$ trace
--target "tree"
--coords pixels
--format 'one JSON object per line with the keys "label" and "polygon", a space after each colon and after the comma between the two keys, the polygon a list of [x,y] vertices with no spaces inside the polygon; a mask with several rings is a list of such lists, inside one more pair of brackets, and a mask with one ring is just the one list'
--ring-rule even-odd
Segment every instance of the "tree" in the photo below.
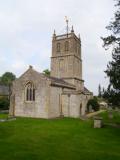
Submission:
{"label": "tree", "polygon": [[104,86],[102,89],[102,97],[103,97],[105,90]]}
{"label": "tree", "polygon": [[9,72],[7,72],[3,74],[1,78],[1,83],[8,86],[9,88],[9,98],[10,100],[11,88],[12,83],[16,78],[16,77],[13,73]]}
{"label": "tree", "polygon": [[101,97],[102,96],[101,85],[99,83],[98,90],[98,97]]}
{"label": "tree", "polygon": [[13,73],[9,72],[7,72],[3,74],[1,78],[2,85],[3,84],[8,85],[8,86],[12,84],[12,81],[16,79],[16,77]]}
{"label": "tree", "polygon": [[116,0],[116,2],[117,2],[115,6],[117,7],[117,11],[116,11],[114,16],[114,20],[110,22],[109,26],[106,27],[111,33],[112,34],[104,38],[102,38],[104,43],[104,45],[103,45],[105,49],[109,49],[111,46],[112,52],[112,61],[109,62],[107,66],[107,68],[105,72],[106,73],[108,78],[109,78],[108,94],[111,98],[109,99],[111,100],[113,104],[120,106],[120,0]]}
{"label": "tree", "polygon": [[9,97],[2,96],[4,97],[0,97],[0,110],[8,110],[9,108],[10,102],[8,98]]}
{"label": "tree", "polygon": [[89,107],[91,106],[94,111],[98,111],[100,108],[100,106],[96,97],[95,97],[92,99],[88,100],[87,107],[89,112]]}
{"label": "tree", "polygon": [[50,72],[49,69],[45,69],[43,72],[44,74],[50,76]]}

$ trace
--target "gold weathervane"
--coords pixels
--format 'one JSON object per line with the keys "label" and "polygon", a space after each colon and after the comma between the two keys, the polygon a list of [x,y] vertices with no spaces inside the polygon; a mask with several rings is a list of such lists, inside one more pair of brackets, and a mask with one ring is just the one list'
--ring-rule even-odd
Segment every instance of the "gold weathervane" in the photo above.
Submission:
{"label": "gold weathervane", "polygon": [[67,16],[65,16],[65,20],[67,25],[66,28],[67,34],[68,36],[69,26],[68,25],[69,21]]}

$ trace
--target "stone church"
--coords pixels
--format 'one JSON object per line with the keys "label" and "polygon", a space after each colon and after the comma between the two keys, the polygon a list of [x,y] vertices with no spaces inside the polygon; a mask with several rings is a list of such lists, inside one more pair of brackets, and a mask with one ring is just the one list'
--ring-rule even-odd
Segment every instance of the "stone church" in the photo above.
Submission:
{"label": "stone church", "polygon": [[84,81],[82,78],[82,70],[81,47],[81,41],[79,36],[78,38],[74,32],[73,26],[69,33],[60,35],[56,35],[55,30],[52,39],[52,46],[51,69],[51,74],[52,75],[48,76],[35,70],[32,66],[29,66],[29,69],[17,79],[13,82],[12,93],[11,97],[9,114],[12,116],[28,117],[43,118],[50,119],[48,118],[65,117],[71,117],[78,118],[81,116],[85,115],[87,108],[86,106],[89,99],[93,96],[91,92],[84,86]]}

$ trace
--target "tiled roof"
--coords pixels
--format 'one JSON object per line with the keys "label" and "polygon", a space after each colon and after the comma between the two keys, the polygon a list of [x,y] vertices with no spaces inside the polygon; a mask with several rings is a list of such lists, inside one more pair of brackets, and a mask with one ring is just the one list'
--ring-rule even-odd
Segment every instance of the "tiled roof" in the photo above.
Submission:
{"label": "tiled roof", "polygon": [[93,92],[90,92],[85,86],[84,88],[84,92],[90,94]]}
{"label": "tiled roof", "polygon": [[71,88],[75,88],[75,86],[74,85],[69,83],[65,81],[61,78],[51,77],[52,76],[47,76],[47,78],[49,78],[53,83],[57,83],[63,85],[67,87],[67,86]]}
{"label": "tiled roof", "polygon": [[73,85],[68,83],[62,79],[60,78],[53,77],[49,76],[48,78],[55,82],[56,82],[68,85],[75,86]]}

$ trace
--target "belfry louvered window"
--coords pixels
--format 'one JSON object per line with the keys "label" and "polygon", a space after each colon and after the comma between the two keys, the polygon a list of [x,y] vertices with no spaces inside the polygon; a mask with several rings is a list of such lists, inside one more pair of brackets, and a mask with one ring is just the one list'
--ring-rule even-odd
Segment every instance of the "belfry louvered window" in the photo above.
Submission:
{"label": "belfry louvered window", "polygon": [[60,43],[57,43],[57,52],[60,52],[61,48],[59,47],[61,46]]}
{"label": "belfry louvered window", "polygon": [[35,101],[35,91],[34,84],[32,82],[28,82],[25,87],[25,100],[28,101]]}
{"label": "belfry louvered window", "polygon": [[65,51],[69,51],[69,42],[67,40],[65,43]]}

